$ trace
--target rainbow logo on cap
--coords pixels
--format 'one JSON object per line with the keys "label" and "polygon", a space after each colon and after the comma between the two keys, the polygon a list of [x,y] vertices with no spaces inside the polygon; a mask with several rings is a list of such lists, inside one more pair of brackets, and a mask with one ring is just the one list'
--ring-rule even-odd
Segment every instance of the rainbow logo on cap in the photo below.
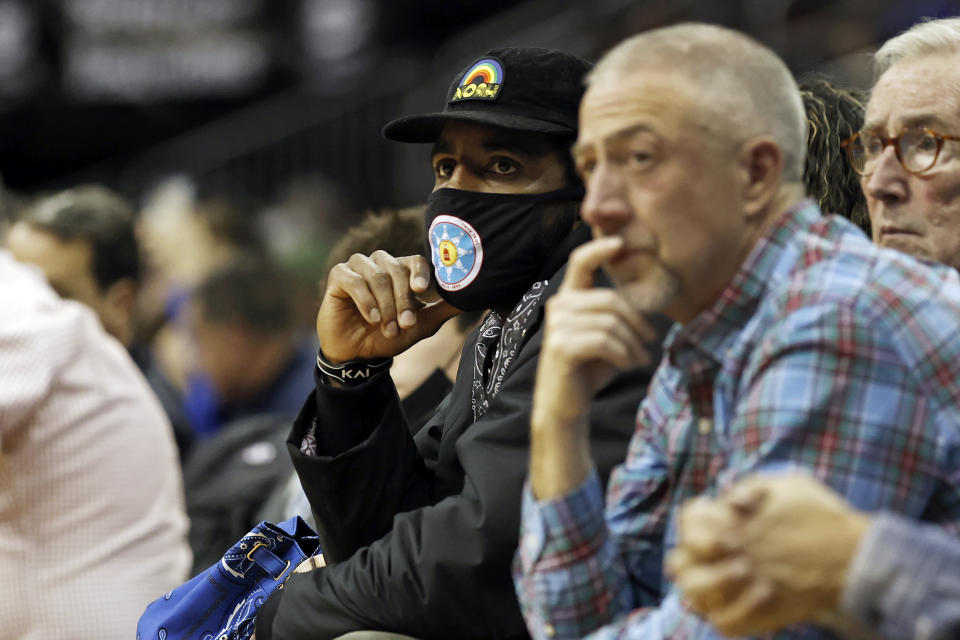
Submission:
{"label": "rainbow logo on cap", "polygon": [[494,58],[486,58],[478,61],[471,66],[463,76],[450,102],[454,102],[471,99],[476,100],[495,100],[499,95],[504,76],[502,64]]}

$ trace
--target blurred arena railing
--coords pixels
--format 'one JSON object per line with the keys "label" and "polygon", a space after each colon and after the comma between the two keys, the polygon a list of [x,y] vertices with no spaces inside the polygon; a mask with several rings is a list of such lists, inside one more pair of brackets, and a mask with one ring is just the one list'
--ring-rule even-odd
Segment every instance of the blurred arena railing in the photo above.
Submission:
{"label": "blurred arena railing", "polygon": [[114,171],[116,187],[129,194],[138,194],[163,173],[180,172],[191,175],[202,188],[270,200],[293,175],[318,173],[338,183],[359,208],[413,204],[423,199],[432,181],[426,160],[427,150],[417,145],[398,145],[380,139],[381,125],[397,115],[440,109],[442,95],[456,70],[487,48],[516,45],[563,48],[593,58],[626,36],[655,26],[687,20],[707,21],[740,28],[777,49],[796,73],[824,68],[852,86],[868,82],[868,55],[873,43],[906,26],[916,12],[939,16],[954,10],[954,1],[906,2],[900,0],[745,0],[722,2],[707,0],[597,0],[581,1],[531,0],[473,25],[439,47],[435,60],[425,65],[411,64],[406,72],[378,78],[345,95],[333,97],[298,89],[269,99],[152,148],[124,166],[98,165],[67,179],[65,183]]}

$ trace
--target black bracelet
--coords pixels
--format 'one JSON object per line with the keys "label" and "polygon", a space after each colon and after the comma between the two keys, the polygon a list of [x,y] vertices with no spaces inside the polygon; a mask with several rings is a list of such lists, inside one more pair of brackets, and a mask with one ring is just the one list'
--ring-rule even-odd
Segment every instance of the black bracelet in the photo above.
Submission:
{"label": "black bracelet", "polygon": [[392,363],[392,358],[381,358],[369,360],[356,359],[343,362],[339,364],[332,364],[325,360],[322,349],[318,349],[317,358],[317,367],[328,379],[335,380],[344,385],[355,386],[366,382],[379,373],[389,370]]}

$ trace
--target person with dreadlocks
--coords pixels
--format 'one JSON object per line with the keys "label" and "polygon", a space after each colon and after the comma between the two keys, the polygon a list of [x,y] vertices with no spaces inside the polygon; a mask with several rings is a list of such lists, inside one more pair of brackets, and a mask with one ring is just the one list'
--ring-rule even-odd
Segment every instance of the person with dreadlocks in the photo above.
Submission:
{"label": "person with dreadlocks", "polygon": [[823,212],[839,214],[850,219],[870,236],[870,223],[865,200],[860,184],[860,178],[847,161],[842,142],[860,129],[864,118],[865,97],[860,91],[842,87],[823,77],[810,75],[802,78],[798,83],[807,119],[807,153],[803,174],[803,180],[809,196],[816,200]]}

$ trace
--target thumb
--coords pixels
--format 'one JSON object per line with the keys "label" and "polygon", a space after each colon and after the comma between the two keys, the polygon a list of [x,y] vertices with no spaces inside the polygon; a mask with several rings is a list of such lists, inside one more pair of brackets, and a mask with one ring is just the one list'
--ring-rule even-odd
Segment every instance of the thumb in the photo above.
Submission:
{"label": "thumb", "polygon": [[731,488],[722,496],[723,500],[727,501],[735,511],[742,517],[748,517],[757,512],[767,496],[767,490],[759,478],[750,478],[735,485]]}
{"label": "thumb", "polygon": [[461,310],[451,305],[446,301],[441,299],[440,301],[421,308],[417,312],[417,325],[420,326],[426,335],[431,335],[445,322],[449,319],[461,313]]}
{"label": "thumb", "polygon": [[411,290],[416,294],[420,294],[426,291],[430,282],[431,264],[424,256],[417,255],[398,258],[399,262],[409,270],[409,282]]}
{"label": "thumb", "polygon": [[623,246],[623,239],[618,236],[611,236],[592,240],[580,246],[571,253],[561,289],[572,290],[593,288],[596,272],[605,262],[613,257]]}

